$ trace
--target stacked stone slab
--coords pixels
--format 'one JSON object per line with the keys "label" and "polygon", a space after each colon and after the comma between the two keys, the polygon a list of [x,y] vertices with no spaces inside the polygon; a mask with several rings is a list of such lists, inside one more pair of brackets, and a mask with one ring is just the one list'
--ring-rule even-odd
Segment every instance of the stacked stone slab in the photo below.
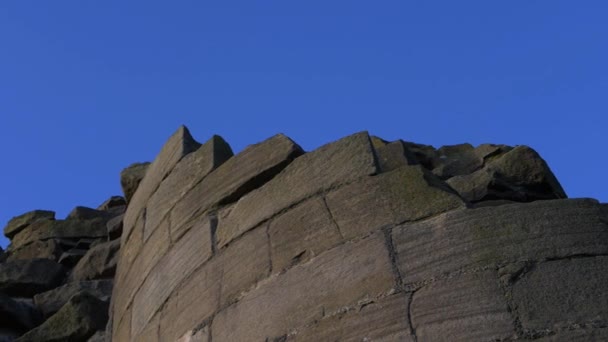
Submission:
{"label": "stacked stone slab", "polygon": [[63,220],[56,220],[53,211],[36,210],[16,217],[9,221],[3,232],[12,242],[0,260],[0,341],[85,341],[97,332],[104,332],[108,321],[109,305],[120,245],[119,232],[115,229],[109,234],[109,221],[115,225],[126,209],[126,203],[122,197],[113,196],[96,209],[78,206]]}
{"label": "stacked stone slab", "polygon": [[96,209],[78,207],[64,220],[55,220],[53,212],[35,211],[10,220],[5,231],[12,241],[7,251],[0,251],[0,339],[24,341],[281,341],[599,341],[608,339],[608,206],[592,199],[569,199],[545,161],[531,147],[484,144],[476,147],[466,144],[437,148],[400,140],[391,142],[360,132],[307,152],[282,133],[234,154],[229,144],[217,135],[199,144],[183,125],[169,138],[153,162],[133,164],[120,174],[126,200],[115,196]]}
{"label": "stacked stone slab", "polygon": [[285,135],[277,135],[234,155],[226,142],[217,135],[200,145],[182,127],[170,138],[148,170],[125,212],[124,230],[111,311],[111,335],[115,341],[389,341],[600,340],[608,338],[608,278],[608,206],[591,199],[569,199],[547,165],[536,152],[526,146],[482,145],[476,147],[466,144],[439,148],[402,141],[389,142],[360,132],[306,153]]}

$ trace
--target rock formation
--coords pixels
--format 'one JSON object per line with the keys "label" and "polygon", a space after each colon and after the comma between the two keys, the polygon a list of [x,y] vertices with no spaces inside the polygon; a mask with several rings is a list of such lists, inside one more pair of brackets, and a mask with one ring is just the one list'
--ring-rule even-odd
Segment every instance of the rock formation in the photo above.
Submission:
{"label": "rock formation", "polygon": [[553,341],[599,341],[608,339],[608,205],[592,199],[569,199],[544,160],[530,147],[485,144],[476,147],[466,144],[438,148],[402,141],[388,142],[362,131],[307,153],[281,133],[236,154],[222,138],[216,135],[200,145],[183,126],[170,137],[152,164],[134,164],[120,174],[126,200],[115,196],[96,209],[78,207],[64,220],[55,220],[53,212],[35,211],[13,218],[4,229],[11,242],[0,263],[0,339],[23,341],[493,341],[524,340]]}

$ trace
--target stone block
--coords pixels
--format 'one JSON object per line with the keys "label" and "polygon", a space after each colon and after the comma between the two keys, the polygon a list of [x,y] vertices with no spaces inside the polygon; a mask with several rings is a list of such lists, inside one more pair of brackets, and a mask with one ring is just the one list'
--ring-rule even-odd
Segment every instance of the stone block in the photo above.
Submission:
{"label": "stone block", "polygon": [[269,244],[266,227],[261,227],[246,234],[222,251],[222,253],[217,257],[218,263],[221,267],[222,276],[220,305],[224,306],[238,298],[241,294],[259,281],[267,277],[270,271],[270,265]]}
{"label": "stone block", "polygon": [[295,158],[303,153],[300,147],[286,136],[279,134],[258,144],[252,145],[224,163],[206,177],[178,202],[171,212],[171,229],[179,230],[194,218],[214,207],[236,201],[244,194],[264,184],[282,170]]}
{"label": "stone block", "polygon": [[395,341],[412,342],[416,341],[411,332],[408,315],[408,298],[402,294],[395,294],[358,307],[347,312],[324,318],[306,328],[298,329],[296,333],[288,336],[286,341]]}
{"label": "stone block", "polygon": [[309,324],[327,314],[337,313],[343,307],[353,305],[362,300],[375,298],[393,291],[395,282],[388,252],[383,235],[375,235],[355,243],[347,242],[312,259],[307,263],[293,267],[283,274],[268,279],[249,292],[236,303],[219,312],[213,321],[212,328],[212,341],[262,341],[268,337],[282,336],[292,330]]}
{"label": "stone block", "polygon": [[15,251],[26,245],[35,241],[40,241],[52,239],[69,239],[92,238],[104,238],[107,236],[106,219],[102,218],[98,218],[90,220],[79,220],[75,219],[65,220],[42,220],[34,222],[15,235],[11,242],[10,250]]}
{"label": "stone block", "polygon": [[399,168],[403,166],[419,164],[415,155],[405,145],[403,141],[399,140],[380,146],[375,146],[376,154],[379,167],[383,172],[388,172]]}
{"label": "stone block", "polygon": [[232,148],[220,137],[215,135],[197,150],[187,155],[176,165],[172,171],[162,182],[158,188],[150,198],[147,205],[147,211],[146,222],[144,232],[144,241],[146,240],[166,216],[176,203],[189,191],[212,171],[218,167],[233,156]]}
{"label": "stone block", "polygon": [[518,316],[524,330],[555,330],[574,324],[582,325],[595,320],[606,320],[608,316],[608,293],[606,289],[608,282],[608,257],[603,256],[599,257],[586,257],[543,262],[524,275],[513,285],[512,294]]}
{"label": "stone block", "polygon": [[147,202],[160,185],[163,179],[168,176],[177,164],[183,157],[199,148],[200,144],[194,140],[185,126],[181,126],[168,140],[164,145],[154,161],[148,167],[143,178],[137,187],[137,189],[130,200],[124,219],[123,232],[122,240],[126,241],[137,219],[146,206]]}
{"label": "stone block", "polygon": [[113,278],[116,270],[120,247],[120,240],[115,240],[97,245],[90,249],[78,262],[70,275],[70,279],[75,281],[84,280],[91,280],[105,278]]}
{"label": "stone block", "polygon": [[16,260],[0,263],[0,292],[11,296],[22,297],[33,297],[35,294],[43,292],[53,288],[60,284],[65,274],[65,268],[61,265],[49,259],[32,259],[30,260]]}
{"label": "stone block", "polygon": [[555,200],[468,209],[452,211],[423,221],[404,225],[393,229],[393,242],[396,252],[397,265],[405,283],[410,284],[436,278],[463,269],[477,268],[528,260],[543,260],[549,258],[557,258],[583,254],[592,255],[608,253],[608,225],[600,219],[600,207],[597,201],[588,199]]}
{"label": "stone block", "polygon": [[44,317],[49,317],[60,309],[63,305],[67,303],[72,296],[85,291],[104,301],[108,299],[112,294],[113,284],[113,280],[94,280],[92,281],[83,281],[71,282],[57,288],[38,294],[34,296],[34,302]]}
{"label": "stone block", "polygon": [[283,210],[313,195],[362,177],[374,174],[378,172],[370,139],[366,132],[362,132],[344,138],[336,142],[325,145],[296,159],[278,175],[262,187],[241,198],[226,219],[220,223],[217,232],[218,247],[222,247],[240,235]]}
{"label": "stone block", "polygon": [[342,241],[341,235],[328,210],[322,198],[312,198],[282,214],[271,221],[269,227],[269,233],[271,245],[272,267],[273,271],[277,272],[298,263],[304,262],[326,250],[330,249]]}
{"label": "stone block", "polygon": [[465,203],[439,179],[419,165],[405,166],[398,169],[372,177],[368,177],[329,193],[326,197],[328,206],[344,237],[349,239],[366,234],[384,227],[394,225],[408,221],[414,221],[446,211],[465,207]]}
{"label": "stone block", "polygon": [[187,332],[192,330],[215,313],[219,307],[222,274],[220,266],[215,260],[211,260],[193,273],[191,277],[184,282],[172,295],[163,308],[161,316],[160,341],[175,341]]}
{"label": "stone block", "polygon": [[4,228],[4,234],[7,238],[11,239],[18,233],[29,225],[37,221],[51,220],[55,220],[55,212],[51,211],[43,210],[34,210],[12,218],[7,224]]}
{"label": "stone block", "polygon": [[195,270],[211,257],[212,253],[211,240],[211,220],[200,220],[199,224],[191,229],[178,241],[172,247],[153,268],[135,296],[133,303],[133,316],[131,327],[133,336],[138,335],[177,286]]}
{"label": "stone block", "polygon": [[608,341],[608,328],[605,327],[601,328],[596,328],[592,327],[590,328],[568,329],[556,332],[555,334],[537,339],[534,339],[534,341],[543,342],[578,342],[601,341]]}
{"label": "stone block", "polygon": [[145,176],[147,170],[151,163],[149,162],[145,162],[143,163],[135,163],[130,165],[121,171],[120,178],[121,187],[127,203],[130,201],[142,180]]}
{"label": "stone block", "polygon": [[57,261],[63,252],[61,247],[59,243],[53,239],[43,241],[35,241],[26,245],[10,254],[7,259],[10,260],[23,260],[39,258],[48,259],[52,260]]}
{"label": "stone block", "polygon": [[484,341],[505,340],[515,336],[515,328],[512,316],[509,312],[505,296],[500,286],[498,276],[495,270],[466,274],[435,282],[420,289],[414,293],[411,305],[411,317],[413,326],[419,341]]}

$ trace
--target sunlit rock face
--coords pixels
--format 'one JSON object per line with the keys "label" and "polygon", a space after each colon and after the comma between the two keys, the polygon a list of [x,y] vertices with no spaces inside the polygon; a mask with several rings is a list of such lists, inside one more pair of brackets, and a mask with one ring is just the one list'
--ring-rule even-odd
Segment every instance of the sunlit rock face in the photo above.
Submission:
{"label": "sunlit rock face", "polygon": [[[405,141],[386,141],[362,131],[307,152],[282,133],[234,154],[228,143],[216,135],[199,144],[183,125],[170,137],[153,162],[133,164],[120,174],[126,199],[114,196],[96,209],[78,207],[64,220],[55,219],[53,212],[35,211],[13,218],[4,231],[13,241],[0,257],[0,339],[26,341],[58,339],[84,341],[432,341],[542,340],[546,341],[607,340],[608,336],[608,206],[592,199],[569,199],[545,161],[531,147],[484,144],[476,147],[466,144],[437,148]],[[79,322],[58,328],[63,320]]]}

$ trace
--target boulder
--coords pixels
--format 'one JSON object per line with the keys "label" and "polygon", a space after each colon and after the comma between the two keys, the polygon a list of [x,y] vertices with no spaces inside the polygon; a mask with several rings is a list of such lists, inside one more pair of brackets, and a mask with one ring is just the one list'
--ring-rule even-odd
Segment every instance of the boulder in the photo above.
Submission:
{"label": "boulder", "polygon": [[59,257],[63,251],[59,243],[55,240],[51,239],[52,240],[40,241],[35,241],[11,253],[8,257],[9,260],[26,260],[39,258],[44,259],[49,259],[57,261]]}
{"label": "boulder", "polygon": [[547,164],[533,149],[525,146],[518,146],[505,153],[494,157],[487,161],[484,167],[469,174],[457,175],[447,180],[448,184],[459,193],[462,197],[471,202],[502,199],[523,202],[529,202],[537,200],[567,198],[566,194]]}
{"label": "boulder", "polygon": [[[407,148],[403,141],[399,140],[380,146],[374,145],[379,166],[382,172],[388,172],[407,165],[414,165],[419,163],[414,153]],[[372,137],[372,144],[374,140]]]}
{"label": "boulder", "polygon": [[88,280],[113,277],[115,272],[119,255],[118,252],[120,248],[120,240],[114,240],[112,241],[100,244],[90,249],[75,266],[70,277],[73,280]]}
{"label": "boulder", "polygon": [[85,291],[101,300],[106,301],[108,300],[112,293],[113,281],[109,279],[103,279],[105,280],[81,281],[71,282],[52,290],[35,295],[33,299],[35,304],[42,313],[44,317],[49,317],[61,309],[61,307],[67,303],[72,296]]}
{"label": "boulder", "polygon": [[[0,293],[0,331],[4,329],[13,331],[19,335],[35,327],[40,321],[40,316],[38,312],[34,310],[33,306],[24,301],[19,301]],[[0,332],[0,341],[2,335]]]}
{"label": "boulder", "polygon": [[13,296],[30,297],[36,294],[53,288],[59,285],[65,274],[65,270],[63,266],[49,259],[33,259],[29,260],[18,260],[6,261],[0,265],[0,292]]}
{"label": "boulder", "polygon": [[146,162],[144,163],[136,163],[132,164],[123,170],[120,175],[120,181],[123,192],[127,203],[129,203],[139,184],[144,177],[149,166],[151,162]]}
{"label": "boulder", "polygon": [[42,220],[55,220],[55,212],[51,211],[41,210],[35,210],[12,218],[8,223],[4,229],[4,235],[10,239],[11,239],[18,233],[29,225],[35,222]]}
{"label": "boulder", "polygon": [[111,197],[102,203],[96,210],[107,211],[114,208],[125,206],[127,205],[125,198],[121,196],[111,196]]}
{"label": "boulder", "polygon": [[121,214],[109,220],[106,225],[109,239],[112,240],[119,238],[122,234],[123,228],[124,214]]}
{"label": "boulder", "polygon": [[88,250],[85,249],[73,248],[61,254],[60,258],[59,258],[58,262],[63,265],[70,268],[74,267],[82,257],[86,254]]}
{"label": "boulder", "polygon": [[72,297],[57,313],[52,316],[41,325],[15,340],[21,342],[58,341],[85,341],[97,331],[103,330],[108,319],[108,303],[100,300],[87,292],[83,292]]}
{"label": "boulder", "polygon": [[17,250],[34,241],[42,241],[51,239],[76,240],[83,238],[103,238],[107,237],[106,218],[96,218],[89,220],[84,220],[74,219],[53,221],[55,220],[38,221],[33,223],[13,237],[10,249],[13,251]]}
{"label": "boulder", "polygon": [[104,219],[109,219],[109,214],[105,211],[94,209],[82,206],[77,206],[70,212],[66,218],[66,220],[72,219],[81,220],[90,220],[99,218]]}

